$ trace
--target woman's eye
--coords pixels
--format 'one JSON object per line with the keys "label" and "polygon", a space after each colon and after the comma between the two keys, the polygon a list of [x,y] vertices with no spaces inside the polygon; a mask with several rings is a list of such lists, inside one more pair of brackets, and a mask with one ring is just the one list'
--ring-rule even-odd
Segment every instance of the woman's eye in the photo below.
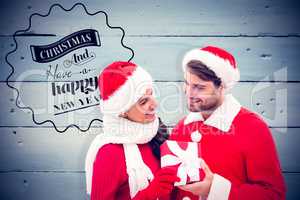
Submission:
{"label": "woman's eye", "polygon": [[147,99],[144,99],[139,102],[140,105],[144,105],[147,101]]}

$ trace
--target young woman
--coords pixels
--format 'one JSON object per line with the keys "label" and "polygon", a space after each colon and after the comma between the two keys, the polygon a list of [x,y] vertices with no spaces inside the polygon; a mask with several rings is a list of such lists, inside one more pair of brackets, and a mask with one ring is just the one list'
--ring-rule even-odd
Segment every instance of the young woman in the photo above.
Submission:
{"label": "young woman", "polygon": [[99,134],[93,141],[87,153],[85,169],[86,171],[87,193],[91,195],[91,200],[112,200],[116,199],[125,200],[131,199],[138,200],[145,200],[168,199],[173,188],[174,182],[179,181],[175,171],[167,169],[160,169],[159,158],[159,145],[167,138],[166,127],[163,132],[159,127],[160,121],[155,113],[157,105],[153,95],[152,77],[145,70],[133,63],[127,62],[114,62],[105,68],[100,75],[98,82],[101,100],[101,108],[103,115],[103,133]]}

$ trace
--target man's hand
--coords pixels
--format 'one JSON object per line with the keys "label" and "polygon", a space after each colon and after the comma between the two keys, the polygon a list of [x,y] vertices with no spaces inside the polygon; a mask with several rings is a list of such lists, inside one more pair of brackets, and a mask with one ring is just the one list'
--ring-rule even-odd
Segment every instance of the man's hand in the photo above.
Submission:
{"label": "man's hand", "polygon": [[191,192],[192,193],[195,195],[200,196],[207,197],[209,193],[212,184],[213,178],[213,174],[204,160],[201,160],[201,166],[203,169],[205,173],[205,177],[203,181],[197,182],[196,183],[188,184],[183,186],[179,186],[180,189]]}

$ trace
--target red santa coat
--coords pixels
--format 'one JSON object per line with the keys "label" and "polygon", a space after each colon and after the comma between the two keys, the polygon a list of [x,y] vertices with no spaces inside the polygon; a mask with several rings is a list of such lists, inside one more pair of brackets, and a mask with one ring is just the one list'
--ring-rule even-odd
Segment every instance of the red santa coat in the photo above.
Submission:
{"label": "red santa coat", "polygon": [[[265,122],[257,115],[242,107],[231,95],[227,95],[222,105],[216,109],[212,115],[204,121],[201,113],[191,113],[180,121],[171,133],[170,139],[180,141],[189,141],[200,142],[202,157],[206,162],[214,174],[214,178],[208,198],[208,200],[221,200],[225,199],[234,200],[240,200],[285,199],[285,187],[275,146],[269,129]],[[187,192],[176,190],[176,199],[197,199],[199,198]]]}
{"label": "red santa coat", "polygon": [[[122,144],[107,144],[100,148],[97,154],[94,164],[94,170],[92,181],[92,185],[91,200],[130,200],[130,193],[128,181],[128,175],[126,171],[126,166],[124,150]],[[149,167],[153,174],[160,168],[159,160],[155,157],[149,144],[139,144],[138,146],[143,160],[145,164]],[[136,200],[153,200],[153,198],[149,197],[142,191],[138,192],[133,199]],[[162,199],[170,199],[166,197]]]}

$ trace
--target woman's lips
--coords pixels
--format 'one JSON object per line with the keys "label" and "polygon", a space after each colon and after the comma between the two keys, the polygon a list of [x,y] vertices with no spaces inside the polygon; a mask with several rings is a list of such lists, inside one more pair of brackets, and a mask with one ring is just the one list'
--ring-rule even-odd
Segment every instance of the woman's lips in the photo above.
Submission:
{"label": "woman's lips", "polygon": [[155,117],[155,113],[151,114],[145,114],[146,116],[146,118],[150,118],[151,119]]}

